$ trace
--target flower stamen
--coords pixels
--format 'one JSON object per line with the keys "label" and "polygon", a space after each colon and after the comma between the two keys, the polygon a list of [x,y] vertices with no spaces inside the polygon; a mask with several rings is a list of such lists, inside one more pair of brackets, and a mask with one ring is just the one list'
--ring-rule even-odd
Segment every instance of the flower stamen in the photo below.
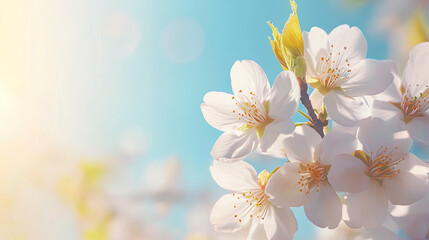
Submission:
{"label": "flower stamen", "polygon": [[327,181],[327,174],[329,170],[329,166],[325,166],[320,164],[321,163],[315,163],[301,164],[300,167],[300,171],[297,172],[301,175],[301,176],[298,182],[298,183],[302,187],[298,190],[301,192],[305,192],[305,194],[309,194],[310,192],[313,188],[317,191],[319,191],[319,187],[322,182]]}
{"label": "flower stamen", "polygon": [[394,153],[398,148],[396,147],[389,151],[388,152],[388,147],[381,146],[375,154],[371,151],[367,164],[369,168],[367,174],[372,178],[378,181],[382,184],[382,180],[390,180],[401,172],[397,165],[405,159],[405,157],[400,158],[396,158]]}
{"label": "flower stamen", "polygon": [[274,120],[268,116],[269,105],[269,101],[261,101],[255,93],[251,92],[247,94],[243,93],[243,91],[239,89],[239,95],[232,97],[232,99],[237,107],[237,109],[233,110],[233,114],[237,116],[239,121],[245,122],[238,130],[245,131],[255,128],[257,132],[259,139],[263,135],[266,125],[270,124]]}
{"label": "flower stamen", "polygon": [[[261,188],[257,190],[233,193],[233,196],[237,196],[237,200],[239,200],[241,204],[247,204],[239,213],[235,213],[234,218],[241,222],[247,217],[252,218],[257,217],[255,218],[264,220],[269,206],[268,197]],[[238,207],[234,204],[234,208]]]}
{"label": "flower stamen", "polygon": [[414,85],[416,86],[408,85],[407,88],[401,87],[402,95],[402,101],[399,103],[391,103],[398,108],[403,112],[404,118],[404,123],[408,123],[416,117],[423,117],[429,108],[429,85],[426,85],[423,91],[417,91],[420,89],[418,84]]}
{"label": "flower stamen", "polygon": [[[321,59],[321,69],[322,75],[319,80],[324,88],[328,90],[332,90],[340,87],[343,82],[349,79],[349,74],[351,71],[350,64],[346,58],[346,62],[342,61],[344,54],[348,47],[344,46],[343,51],[338,51],[338,55],[334,54],[333,53],[334,46],[331,44],[331,50],[328,57],[324,58],[323,56]],[[332,57],[333,55],[337,55],[337,58]],[[339,64],[342,63],[342,65]]]}

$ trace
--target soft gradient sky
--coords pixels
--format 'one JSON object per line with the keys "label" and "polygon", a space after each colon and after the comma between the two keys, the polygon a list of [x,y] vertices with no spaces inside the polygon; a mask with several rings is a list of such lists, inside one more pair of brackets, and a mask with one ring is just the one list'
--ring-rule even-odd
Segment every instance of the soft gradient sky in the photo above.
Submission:
{"label": "soft gradient sky", "polygon": [[[271,31],[266,22],[270,21],[280,29],[291,12],[288,0],[267,1],[221,0],[216,1],[200,0],[161,0],[157,1],[137,0],[40,0],[36,1],[16,0],[0,0],[0,112],[1,120],[0,143],[13,149],[5,157],[19,156],[19,160],[2,164],[1,173],[10,171],[12,165],[23,166],[33,166],[39,164],[30,157],[47,147],[78,156],[95,157],[111,153],[130,132],[145,136],[146,159],[164,159],[173,154],[180,157],[183,171],[183,186],[190,195],[200,190],[214,191],[219,195],[223,193],[211,180],[209,169],[212,160],[209,153],[220,132],[209,126],[201,115],[200,107],[204,94],[210,91],[231,92],[229,73],[231,67],[236,60],[250,59],[259,62],[272,82],[281,70],[268,41]],[[297,0],[299,17],[302,29],[308,31],[315,25],[329,31],[342,23],[360,27],[368,40],[368,57],[378,59],[385,59],[387,55],[386,39],[376,34],[371,26],[372,3],[353,9],[340,0]],[[166,221],[182,238],[186,231],[183,220],[189,208],[177,207]],[[306,239],[313,233],[299,208],[297,216],[300,226],[296,239]],[[257,169],[272,169],[281,164],[280,160],[255,161]],[[143,171],[151,161],[145,161],[137,168]],[[293,120],[303,120],[297,117]]]}

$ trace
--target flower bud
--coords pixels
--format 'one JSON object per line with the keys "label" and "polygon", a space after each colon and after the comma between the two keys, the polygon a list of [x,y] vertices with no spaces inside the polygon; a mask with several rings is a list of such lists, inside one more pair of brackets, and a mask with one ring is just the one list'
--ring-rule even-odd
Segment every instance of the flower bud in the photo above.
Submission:
{"label": "flower bud", "polygon": [[273,39],[269,38],[273,50],[278,60],[282,66],[284,70],[294,70],[296,64],[300,64],[299,69],[300,73],[307,68],[303,69],[303,60],[305,64],[305,60],[303,58],[297,61],[297,57],[303,57],[304,53],[304,47],[301,29],[299,23],[297,15],[297,5],[295,1],[291,0],[290,2],[293,13],[290,16],[288,20],[285,24],[282,34],[269,22],[268,23],[271,28],[273,32]]}

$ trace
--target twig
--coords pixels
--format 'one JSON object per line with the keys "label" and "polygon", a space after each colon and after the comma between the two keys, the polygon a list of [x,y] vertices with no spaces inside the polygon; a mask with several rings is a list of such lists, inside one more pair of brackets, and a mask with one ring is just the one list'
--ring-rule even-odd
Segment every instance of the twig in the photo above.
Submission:
{"label": "twig", "polygon": [[323,122],[316,116],[315,111],[309,98],[308,91],[308,86],[306,82],[305,77],[303,78],[298,78],[298,80],[300,87],[300,93],[301,95],[300,100],[307,110],[308,114],[309,114],[310,120],[313,125],[313,127],[319,134],[322,138],[324,137],[324,133],[323,128],[327,125],[326,122]]}

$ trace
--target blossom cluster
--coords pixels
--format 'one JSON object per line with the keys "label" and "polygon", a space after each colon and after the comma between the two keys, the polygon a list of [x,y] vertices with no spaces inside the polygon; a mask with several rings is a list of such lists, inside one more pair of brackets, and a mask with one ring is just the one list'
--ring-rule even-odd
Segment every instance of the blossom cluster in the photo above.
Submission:
{"label": "blossom cluster", "polygon": [[[269,22],[274,34],[270,41],[274,52],[284,71],[280,72],[271,87],[264,70],[255,62],[248,60],[238,61],[232,66],[231,73],[232,94],[211,91],[205,95],[201,109],[205,119],[213,127],[223,132],[214,145],[211,152],[214,162],[210,169],[213,178],[219,186],[233,192],[220,198],[213,207],[210,220],[216,231],[234,232],[250,226],[249,239],[253,238],[255,231],[265,231],[267,239],[293,239],[299,226],[290,208],[303,206],[307,218],[318,227],[333,229],[338,227],[341,221],[351,228],[379,229],[390,216],[395,220],[393,209],[404,206],[412,206],[429,195],[429,164],[420,159],[410,151],[414,141],[429,147],[429,70],[429,42],[422,43],[413,48],[402,77],[398,73],[394,62],[387,60],[381,61],[366,58],[367,44],[364,36],[359,28],[346,25],[338,26],[328,34],[322,29],[314,27],[309,32],[301,31],[296,11],[298,6],[291,0],[292,12],[281,33]],[[265,170],[259,173],[244,159],[255,152],[286,159],[285,163],[271,172]],[[429,237],[429,227],[423,223],[421,227],[409,232],[420,232],[421,239]],[[309,120],[305,123],[294,123],[291,118],[297,111]],[[399,219],[396,223],[407,233],[407,229],[417,227]],[[307,114],[297,109],[300,103],[307,109]],[[392,232],[386,229],[387,235],[386,239],[392,239]],[[309,84],[314,89],[311,95],[307,93]],[[429,210],[428,204],[421,207],[423,212]],[[420,220],[427,223],[427,215],[423,215]],[[416,222],[421,215],[415,214]]]}

